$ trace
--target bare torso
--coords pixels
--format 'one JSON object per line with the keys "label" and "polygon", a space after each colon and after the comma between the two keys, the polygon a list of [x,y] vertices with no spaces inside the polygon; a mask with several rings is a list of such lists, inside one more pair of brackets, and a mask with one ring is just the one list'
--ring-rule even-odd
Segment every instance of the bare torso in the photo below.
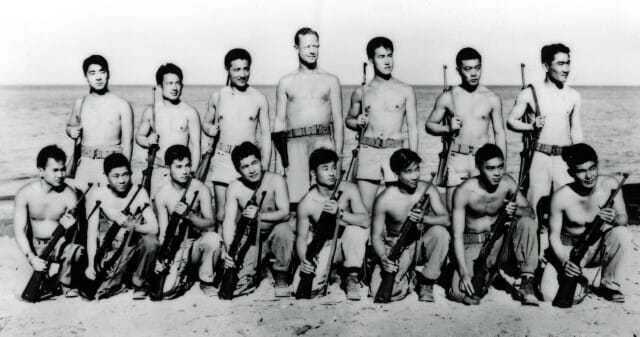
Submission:
{"label": "bare torso", "polygon": [[34,238],[41,239],[48,239],[59,224],[58,221],[66,210],[70,210],[74,208],[77,201],[76,195],[69,186],[60,192],[54,191],[47,192],[43,188],[40,180],[31,183],[23,188],[19,193],[23,193],[27,203],[28,218]]}
{"label": "bare torso", "polygon": [[572,144],[571,133],[571,120],[574,107],[578,104],[580,99],[578,93],[572,88],[565,85],[562,89],[558,89],[554,83],[547,82],[535,86],[541,116],[545,116],[545,123],[540,133],[539,140],[540,143],[565,146]]}
{"label": "bare torso", "polygon": [[113,94],[107,93],[103,95],[87,95],[84,100],[79,116],[82,129],[82,139],[83,145],[90,146],[108,146],[121,144],[122,118],[130,108],[128,102]]}
{"label": "bare torso", "polygon": [[453,102],[448,101],[447,108],[451,111],[458,117],[462,119],[462,127],[459,131],[455,141],[459,143],[471,145],[479,147],[487,143],[491,142],[492,120],[491,114],[496,101],[500,99],[496,95],[484,86],[478,86],[473,92],[469,92],[458,86],[455,86],[452,92]]}
{"label": "bare torso", "polygon": [[411,194],[401,192],[399,188],[395,186],[390,186],[385,189],[383,199],[377,202],[382,202],[378,207],[384,207],[385,213],[385,217],[386,233],[399,233],[403,224],[412,208],[420,199],[429,185],[426,183],[421,181],[415,191]]}
{"label": "bare torso", "polygon": [[321,70],[313,70],[315,71],[303,72],[297,71],[286,76],[283,80],[284,87],[287,99],[286,109],[287,129],[299,128],[317,124],[328,125],[331,120],[331,85],[335,80],[334,76]]}
{"label": "bare torso", "polygon": [[260,107],[265,99],[264,95],[254,88],[250,87],[244,92],[233,90],[229,87],[224,87],[217,93],[216,112],[220,125],[220,137],[219,141],[223,144],[236,145],[246,141],[256,144],[256,130],[259,117]]}
{"label": "bare torso", "polygon": [[489,192],[480,186],[477,178],[473,178],[464,183],[456,193],[463,193],[466,195],[465,220],[465,232],[475,233],[479,233],[491,230],[491,225],[495,222],[498,215],[505,204],[505,199],[508,198],[515,183],[512,178],[503,178],[495,191]]}
{"label": "bare torso", "polygon": [[368,115],[369,120],[365,134],[367,137],[400,139],[402,135],[402,127],[406,116],[407,92],[411,87],[404,83],[395,79],[387,81],[373,81],[365,87],[364,99],[365,111]]}
{"label": "bare torso", "polygon": [[178,144],[180,145],[189,146],[189,129],[195,126],[189,125],[189,121],[195,114],[197,117],[197,112],[190,106],[182,101],[176,105],[161,102],[157,107],[155,114],[155,130],[159,136],[159,150],[156,158],[164,158],[164,154],[168,147]]}
{"label": "bare torso", "polygon": [[562,201],[563,224],[562,229],[568,233],[576,235],[582,234],[586,230],[586,225],[592,222],[607,200],[616,183],[611,181],[613,178],[606,176],[600,176],[595,189],[592,194],[585,196],[581,196],[574,191],[567,185],[557,192]]}

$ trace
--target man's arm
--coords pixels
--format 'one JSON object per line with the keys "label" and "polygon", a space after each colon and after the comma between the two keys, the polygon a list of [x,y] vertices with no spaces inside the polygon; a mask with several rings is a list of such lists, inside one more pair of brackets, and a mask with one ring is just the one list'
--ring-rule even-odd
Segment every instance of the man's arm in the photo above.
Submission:
{"label": "man's arm", "polygon": [[126,101],[122,110],[121,117],[121,145],[123,150],[123,154],[130,160],[132,155],[133,135],[133,114],[131,105]]}
{"label": "man's arm", "polygon": [[466,211],[467,202],[466,191],[463,189],[459,188],[455,190],[453,200],[452,223],[453,244],[454,254],[458,267],[458,271],[462,279],[466,275],[471,275],[467,268],[464,255],[464,243],[463,239],[465,227]]}
{"label": "man's arm", "polygon": [[284,78],[279,81],[276,91],[276,113],[273,130],[274,132],[285,131],[286,129],[286,117],[287,97],[285,80]]}
{"label": "man's arm", "polygon": [[259,94],[260,103],[259,108],[259,124],[261,136],[261,143],[262,165],[263,168],[266,172],[268,170],[271,159],[271,150],[272,146],[270,132],[269,106],[265,95]]}
{"label": "man's arm", "polygon": [[431,184],[428,191],[430,200],[430,206],[433,211],[434,215],[432,215],[427,211],[423,218],[423,222],[432,225],[439,225],[447,227],[450,226],[449,213],[441,198],[439,193],[436,188]]}
{"label": "man's arm", "polygon": [[510,129],[517,132],[528,131],[534,131],[534,123],[529,124],[524,122],[521,120],[524,114],[532,99],[532,93],[530,88],[527,88],[519,93],[517,97],[513,108],[508,118],[507,124]]}
{"label": "man's arm", "polygon": [[417,104],[414,90],[410,85],[407,90],[406,113],[406,117],[408,134],[409,144],[409,149],[415,152],[419,151],[418,150],[418,143],[417,120]]}
{"label": "man's arm", "polygon": [[278,222],[287,220],[289,216],[289,212],[290,208],[288,192],[287,186],[285,181],[283,177],[278,174],[272,181],[274,189],[275,195],[275,199],[276,209],[272,211],[259,212],[259,218],[264,221],[274,222]]}
{"label": "man's arm", "polygon": [[67,124],[65,129],[66,133],[70,138],[75,139],[80,136],[81,118],[80,116],[82,103],[82,98],[75,101],[68,119]]}
{"label": "man's arm", "polygon": [[201,127],[199,115],[195,108],[191,108],[188,116],[189,134],[189,148],[191,152],[192,162],[192,166],[194,170],[198,167],[201,157]]}
{"label": "man's arm", "polygon": [[148,137],[152,129],[151,122],[152,106],[144,110],[142,119],[137,131],[136,132],[135,137],[136,143],[142,147],[146,148],[150,145]]}
{"label": "man's arm", "polygon": [[386,209],[385,204],[385,196],[384,192],[375,199],[373,210],[372,222],[371,237],[371,242],[377,256],[382,259],[383,257],[386,258],[386,248],[384,242],[383,234],[385,231]]}
{"label": "man's arm", "polygon": [[427,119],[425,126],[426,132],[432,135],[443,135],[448,134],[450,130],[449,126],[443,125],[442,120],[444,119],[447,108],[448,101],[450,101],[450,95],[447,95],[446,92],[439,95],[435,102],[434,107]]}
{"label": "man's arm", "polygon": [[238,208],[237,191],[233,183],[232,183],[227,190],[226,193],[225,212],[222,227],[222,233],[223,239],[225,246],[229,249],[234,239],[236,228],[236,221],[238,213]]}
{"label": "man's arm", "polygon": [[572,143],[574,144],[583,142],[584,140],[583,132],[581,122],[581,99],[579,93],[576,92],[576,101],[573,109],[571,115],[571,131],[570,129]]}
{"label": "man's arm", "polygon": [[17,193],[15,197],[14,220],[14,236],[19,248],[27,257],[30,262],[32,256],[36,255],[31,249],[29,241],[26,234],[28,219],[28,215],[27,198],[25,189],[29,187],[28,185]]}
{"label": "man's arm", "polygon": [[196,214],[196,212],[190,211],[186,216],[189,221],[195,226],[201,228],[207,228],[211,227],[215,225],[215,218],[213,212],[211,200],[211,195],[208,188],[203,184],[198,189],[199,192],[198,199],[200,206],[200,211],[201,215]]}
{"label": "man's arm", "polygon": [[[98,209],[93,213],[91,217],[87,219],[87,246],[88,270],[91,270],[95,272],[95,267],[94,265],[96,252],[97,250],[98,236],[99,216],[100,218],[101,209]],[[91,192],[89,196],[87,196],[85,206],[87,210],[93,209],[99,197],[99,194]]]}
{"label": "man's arm", "polygon": [[351,206],[346,209],[342,209],[342,216],[341,220],[347,225],[351,225],[367,229],[369,228],[370,218],[365,206],[364,205],[359,192],[356,186],[352,185],[348,185],[348,187],[345,186],[345,192],[346,196],[341,197],[346,199],[346,203]]}
{"label": "man's arm", "polygon": [[362,102],[362,88],[360,87],[353,91],[351,98],[351,102],[347,117],[345,121],[346,126],[350,129],[356,131],[360,130],[360,126],[357,119],[360,114],[362,110],[361,106]]}
{"label": "man's arm", "polygon": [[166,235],[166,230],[168,225],[169,219],[169,211],[166,204],[162,190],[156,194],[155,199],[155,207],[157,211],[158,229],[158,238],[161,243],[163,242]]}
{"label": "man's arm", "polygon": [[305,203],[303,198],[303,201],[299,203],[297,211],[298,215],[297,217],[296,232],[296,250],[298,257],[300,261],[306,261],[307,241],[309,233],[310,221],[309,222],[310,215],[308,212],[307,208],[309,208]]}
{"label": "man's arm", "polygon": [[333,77],[331,83],[330,95],[331,105],[331,110],[333,122],[333,126],[334,140],[337,154],[340,156],[342,154],[343,146],[344,133],[342,107],[341,99],[342,99],[340,83],[337,77]]}
{"label": "man's arm", "polygon": [[502,151],[505,157],[505,163],[506,161],[507,151],[506,136],[504,123],[502,115],[502,103],[500,97],[494,94],[491,94],[491,99],[492,107],[491,114],[493,131],[495,138],[495,143]]}
{"label": "man's arm", "polygon": [[146,190],[142,189],[139,193],[137,197],[139,201],[137,207],[140,207],[146,203],[150,204],[142,213],[142,218],[144,219],[144,223],[140,225],[136,226],[135,230],[140,233],[145,234],[158,235],[158,223],[155,214],[152,209],[150,198],[147,194]]}
{"label": "man's arm", "polygon": [[[613,208],[616,213],[616,215],[612,224],[620,226],[626,226],[628,223],[628,217],[625,204],[623,197],[622,190],[614,197],[614,201]],[[616,188],[619,183],[617,179],[612,179],[612,190]]]}
{"label": "man's arm", "polygon": [[565,193],[561,190],[552,195],[550,208],[549,229],[549,244],[562,265],[569,260],[569,254],[567,249],[565,249],[561,241],[561,233],[563,222],[563,198]]}
{"label": "man's arm", "polygon": [[216,137],[219,131],[219,127],[217,115],[217,107],[219,95],[219,91],[215,91],[210,97],[207,106],[207,113],[203,116],[202,125],[202,131],[207,135],[211,137]]}

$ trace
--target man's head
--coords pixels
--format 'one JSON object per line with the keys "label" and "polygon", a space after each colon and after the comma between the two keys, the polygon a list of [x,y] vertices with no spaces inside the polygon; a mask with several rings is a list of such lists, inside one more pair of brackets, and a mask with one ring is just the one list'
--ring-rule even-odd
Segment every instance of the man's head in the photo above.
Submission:
{"label": "man's head", "polygon": [[396,151],[390,156],[390,166],[392,171],[397,175],[399,184],[406,186],[410,189],[414,189],[417,187],[420,175],[420,164],[422,160],[416,152],[404,148]]}
{"label": "man's head", "polygon": [[559,43],[555,44],[545,45],[541,50],[541,60],[546,70],[548,78],[560,83],[564,83],[567,81],[570,70],[570,49],[564,44]]}
{"label": "man's head", "polygon": [[91,55],[84,60],[82,65],[84,76],[85,76],[90,87],[90,92],[105,92],[108,88],[108,82],[110,75],[108,63],[106,59],[100,55]]}
{"label": "man's head", "polygon": [[319,36],[318,32],[308,27],[303,27],[297,31],[294,37],[294,46],[298,52],[299,61],[305,65],[310,68],[315,68],[316,66],[319,54]]}
{"label": "man's head", "polygon": [[181,145],[172,145],[166,150],[164,158],[165,160],[165,165],[169,167],[171,180],[182,185],[186,183],[191,179],[191,153],[188,147]]}
{"label": "man's head", "polygon": [[107,177],[108,183],[112,189],[119,193],[123,193],[128,191],[131,185],[131,169],[129,160],[121,153],[114,153],[107,156],[104,160],[103,166],[104,172]]}
{"label": "man's head", "polygon": [[386,37],[378,36],[369,41],[366,48],[367,55],[373,64],[376,73],[389,76],[393,69],[393,57],[394,47],[392,41]]}
{"label": "man's head", "polygon": [[504,174],[505,167],[504,164],[504,155],[499,147],[493,144],[487,143],[478,149],[475,156],[475,162],[476,166],[480,172],[480,179],[492,186],[497,186],[500,182]]}
{"label": "man's head", "polygon": [[339,159],[335,151],[325,148],[319,148],[312,152],[309,158],[309,168],[311,173],[315,178],[317,184],[326,187],[333,187],[338,181],[339,176],[338,172],[337,163]]}
{"label": "man's head", "polygon": [[569,175],[578,183],[587,188],[595,187],[598,174],[598,158],[597,154],[593,148],[587,144],[583,143],[579,143],[564,148],[562,154],[563,160],[567,163]]}
{"label": "man's head", "polygon": [[179,67],[172,63],[167,63],[160,66],[157,71],[155,76],[157,85],[159,85],[162,89],[162,93],[163,97],[171,101],[177,101],[180,97],[183,84],[183,75],[182,71]]}
{"label": "man's head", "polygon": [[224,62],[225,68],[228,73],[228,77],[232,86],[240,88],[244,88],[247,86],[250,75],[250,69],[252,60],[248,51],[241,48],[233,48],[225,55]]}
{"label": "man's head", "polygon": [[41,149],[38,154],[36,162],[41,178],[48,184],[54,187],[58,187],[62,186],[66,175],[66,153],[56,145],[50,145]]}
{"label": "man's head", "polygon": [[260,181],[263,175],[261,163],[261,154],[259,148],[254,144],[250,142],[243,142],[232,150],[231,156],[234,166],[240,175],[246,180],[253,183]]}
{"label": "man's head", "polygon": [[474,49],[469,47],[465,47],[458,52],[456,56],[456,64],[457,70],[461,77],[463,84],[474,86],[478,86],[481,76],[481,68],[482,60],[481,56],[478,51]]}

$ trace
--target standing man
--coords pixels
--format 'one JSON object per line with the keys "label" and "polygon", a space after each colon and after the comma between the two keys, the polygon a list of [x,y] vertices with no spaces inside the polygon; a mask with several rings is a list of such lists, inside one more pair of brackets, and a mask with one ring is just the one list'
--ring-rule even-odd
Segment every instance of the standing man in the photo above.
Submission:
{"label": "standing man", "polygon": [[85,77],[89,85],[89,94],[75,101],[73,108],[68,120],[66,130],[67,135],[74,140],[81,137],[82,151],[74,182],[74,186],[83,190],[87,188],[89,182],[98,183],[96,182],[106,183],[106,179],[103,173],[103,161],[110,153],[122,153],[130,160],[132,152],[133,124],[133,115],[131,107],[125,100],[109,92],[108,83],[110,76],[108,64],[105,58],[99,55],[92,55],[85,59],[82,66]]}
{"label": "standing man", "polygon": [[290,199],[291,203],[298,203],[304,194],[308,191],[310,186],[308,161],[309,155],[313,150],[323,147],[336,150],[338,154],[342,154],[344,136],[340,84],[337,77],[319,68],[317,64],[319,52],[319,34],[311,28],[305,27],[297,31],[294,38],[294,46],[298,53],[299,66],[297,70],[285,76],[279,81],[276,94],[276,117],[274,131],[285,131],[288,139],[287,150],[290,165],[286,173]]}
{"label": "standing man", "polygon": [[[262,254],[258,257],[257,245],[253,245],[248,251],[239,270],[238,278],[237,295],[249,293],[255,289],[262,271],[257,270],[257,259],[264,259],[265,254],[272,252],[275,256],[275,262],[273,266],[273,275],[275,283],[275,297],[288,297],[290,293],[288,285],[289,268],[291,262],[295,238],[293,230],[288,221],[289,215],[289,203],[287,187],[284,178],[279,174],[266,171],[261,165],[261,153],[257,146],[250,142],[244,142],[234,148],[231,154],[233,162],[241,177],[231,182],[227,191],[227,200],[222,232],[225,247],[231,247],[236,235],[236,223],[241,216],[251,219],[258,219],[262,248]],[[225,252],[225,263],[227,268],[235,266],[235,261]],[[255,195],[257,204],[263,203],[261,209],[248,202]],[[262,192],[267,192],[261,201]]]}
{"label": "standing man", "polygon": [[358,141],[362,146],[359,153],[356,177],[359,190],[362,196],[367,211],[371,212],[376,193],[382,179],[387,183],[395,182],[397,178],[389,166],[389,159],[392,153],[403,146],[402,129],[405,120],[408,133],[408,148],[416,153],[418,149],[418,142],[415,92],[411,86],[392,77],[394,47],[392,41],[385,37],[375,37],[368,42],[366,49],[367,55],[373,66],[375,75],[372,81],[364,88],[358,88],[352,93],[351,106],[346,122],[348,128],[358,131],[364,129],[363,137]]}
{"label": "standing man", "polygon": [[[14,223],[14,229],[15,239],[20,249],[25,255],[29,263],[36,272],[48,271],[52,262],[61,264],[56,276],[64,291],[66,297],[77,297],[77,291],[72,289],[73,283],[72,275],[78,275],[77,269],[81,260],[85,258],[83,247],[73,243],[64,242],[64,236],[56,245],[50,256],[41,256],[42,252],[52,238],[53,233],[61,227],[65,230],[75,224],[77,219],[73,215],[78,201],[74,190],[64,183],[66,156],[63,150],[53,144],[40,150],[37,157],[37,165],[40,175],[40,180],[30,182],[21,188],[15,196]],[[46,293],[41,294],[41,299],[57,294],[57,289],[47,289]],[[26,233],[31,233],[30,239]]]}
{"label": "standing man", "polygon": [[216,220],[219,224],[223,222],[225,209],[225,196],[228,185],[240,176],[231,160],[231,153],[234,147],[246,141],[257,144],[257,130],[259,129],[261,138],[260,143],[261,147],[262,167],[266,171],[269,165],[271,157],[271,147],[269,109],[266,97],[258,90],[249,86],[250,69],[252,60],[250,54],[244,49],[235,48],[231,50],[225,55],[224,64],[227,74],[229,85],[222,88],[211,95],[208,105],[208,113],[203,122],[203,129],[206,134],[212,137],[218,136],[219,138],[212,161],[209,178],[213,181],[216,201]]}
{"label": "standing man", "polygon": [[187,146],[195,156],[194,163],[196,168],[200,158],[200,143],[201,131],[199,115],[195,108],[180,100],[183,86],[183,72],[176,64],[168,63],[160,66],[156,73],[156,83],[159,87],[162,97],[155,105],[146,109],[143,114],[142,121],[136,133],[136,142],[141,146],[146,148],[155,144],[160,145],[157,153],[155,166],[151,180],[151,196],[153,197],[160,187],[169,180],[168,168],[161,162],[167,148],[176,144]]}
{"label": "standing man", "polygon": [[[456,267],[448,294],[451,299],[470,305],[478,305],[483,294],[479,294],[472,283],[474,272],[474,262],[478,257],[483,246],[496,229],[494,225],[501,212],[505,212],[512,221],[501,237],[497,238],[485,263],[488,269],[497,266],[504,271],[521,277],[521,283],[515,294],[524,305],[539,305],[534,293],[533,276],[538,264],[538,251],[537,226],[532,208],[519,190],[516,181],[505,173],[504,156],[500,148],[492,144],[486,144],[478,149],[474,160],[480,173],[477,177],[468,179],[456,189],[453,199],[453,234],[455,263]],[[515,203],[510,201],[515,192],[517,194]]]}
{"label": "standing man", "polygon": [[[413,276],[415,271],[417,286],[418,300],[428,302],[434,302],[433,287],[436,281],[440,277],[442,267],[447,257],[449,249],[450,236],[448,232],[449,223],[449,216],[436,188],[429,183],[419,180],[421,160],[417,153],[407,149],[399,149],[391,155],[389,159],[391,168],[398,178],[397,183],[388,187],[376,198],[373,213],[371,237],[371,242],[379,261],[374,270],[371,282],[371,294],[375,296],[381,283],[380,272],[382,268],[387,272],[396,274],[391,301],[396,301],[404,298],[411,292]],[[407,247],[397,261],[390,260],[387,255],[396,242],[401,232],[403,224],[409,219],[419,224],[421,237]],[[412,210],[424,194],[428,194],[430,205],[430,209],[420,212]]]}
{"label": "standing man", "polygon": [[[553,193],[551,200],[550,229],[549,238],[550,247],[545,253],[549,262],[545,268],[541,282],[541,291],[546,302],[555,299],[558,287],[558,274],[563,273],[570,277],[582,276],[582,268],[586,266],[593,267],[602,266],[600,286],[596,292],[607,300],[621,303],[626,299],[621,291],[625,258],[628,254],[631,235],[627,229],[628,218],[622,193],[617,194],[611,207],[603,206],[613,190],[617,188],[619,181],[612,176],[598,175],[598,157],[593,148],[586,144],[581,143],[563,148],[562,156],[569,168],[568,173],[575,180]],[[584,240],[584,234],[597,216],[607,223],[603,229],[603,235],[591,246],[579,265],[569,260],[571,250]],[[583,283],[582,291],[576,292],[578,302],[585,297],[584,289],[587,285]]]}
{"label": "standing man", "polygon": [[[552,189],[557,189],[573,180],[567,172],[567,166],[560,156],[565,146],[584,141],[580,114],[581,98],[577,91],[566,84],[570,70],[570,49],[562,44],[551,44],[543,47],[541,51],[541,60],[547,72],[543,83],[535,86],[535,89],[528,87],[517,96],[515,104],[508,119],[508,126],[513,130],[519,132],[530,132],[538,130],[539,135],[530,167],[530,185],[527,196],[533,208],[537,211],[540,198],[551,193]],[[539,108],[540,117],[530,119],[535,121],[529,125],[521,120],[528,106],[534,111]]]}
{"label": "standing man", "polygon": [[[450,209],[454,189],[468,178],[478,175],[474,157],[479,147],[491,141],[491,134],[493,133],[496,145],[506,154],[506,138],[500,97],[480,83],[482,64],[481,55],[473,48],[467,47],[460,50],[456,56],[456,68],[461,79],[461,84],[442,93],[437,99],[433,109],[427,120],[425,127],[430,134],[444,136],[450,133],[454,139],[450,148],[446,171],[447,202]],[[450,123],[443,123],[446,118],[450,118]]]}

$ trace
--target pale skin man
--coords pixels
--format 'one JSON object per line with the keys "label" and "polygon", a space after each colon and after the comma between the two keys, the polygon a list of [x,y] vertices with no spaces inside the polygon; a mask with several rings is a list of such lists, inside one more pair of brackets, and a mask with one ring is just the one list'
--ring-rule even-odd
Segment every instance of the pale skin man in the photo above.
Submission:
{"label": "pale skin man", "polygon": [[74,178],[73,185],[81,189],[86,189],[89,182],[96,183],[107,183],[101,169],[105,157],[112,153],[121,153],[130,159],[132,152],[133,130],[133,114],[130,104],[123,99],[111,93],[108,89],[110,74],[107,61],[101,55],[92,55],[83,61],[83,70],[90,90],[89,94],[75,101],[67,123],[66,132],[71,139],[75,140],[81,137],[82,155]]}
{"label": "pale skin man", "polygon": [[[161,188],[156,195],[155,204],[157,211],[160,231],[159,235],[161,243],[165,240],[167,227],[172,214],[185,217],[192,225],[189,230],[194,234],[186,239],[193,243],[190,259],[190,264],[196,265],[198,269],[197,275],[200,282],[200,287],[206,295],[211,296],[217,294],[217,290],[213,287],[213,266],[215,266],[220,255],[220,236],[214,232],[215,219],[212,208],[209,188],[203,183],[190,177],[192,169],[189,149],[182,145],[172,145],[165,153],[165,164],[169,167],[170,181]],[[194,202],[191,210],[187,208],[194,198],[196,191],[198,192],[197,198]],[[155,269],[158,273],[164,271],[162,265],[158,263]],[[184,194],[184,200],[180,200]]]}
{"label": "pale skin man", "polygon": [[[60,264],[57,275],[58,280],[63,286],[67,297],[77,297],[77,291],[72,288],[72,269],[83,257],[84,249],[73,243],[68,243],[66,247],[61,245],[64,239],[60,240],[51,256],[40,256],[41,252],[52,237],[53,232],[61,225],[65,230],[76,224],[76,218],[73,214],[78,201],[74,190],[64,182],[66,174],[66,156],[63,150],[52,144],[42,149],[38,155],[37,162],[40,178],[27,184],[20,189],[15,197],[14,220],[14,229],[15,239],[20,249],[25,255],[29,263],[35,271],[45,271],[54,262]],[[27,231],[31,231],[31,238],[27,237]],[[56,256],[60,258],[51,258]]]}
{"label": "pale skin man", "polygon": [[151,195],[153,196],[160,186],[168,181],[168,170],[162,162],[166,149],[171,146],[177,144],[188,146],[191,152],[195,154],[193,167],[197,167],[199,162],[201,131],[199,114],[195,108],[181,100],[183,85],[183,74],[181,69],[172,63],[168,63],[160,66],[156,73],[156,83],[160,92],[161,99],[157,100],[155,106],[148,107],[143,113],[142,121],[136,133],[136,142],[141,146],[146,148],[154,144],[160,146],[156,155],[156,161],[151,182]]}
{"label": "pale skin man", "polygon": [[268,102],[264,94],[249,85],[252,58],[246,50],[237,48],[229,51],[225,56],[224,62],[229,84],[212,94],[208,103],[208,112],[203,122],[203,131],[209,136],[219,138],[212,161],[209,177],[213,182],[216,200],[216,219],[219,224],[223,222],[225,210],[225,196],[228,185],[240,176],[235,169],[231,159],[231,153],[234,147],[244,142],[258,143],[258,130],[260,135],[262,166],[264,170],[268,170],[271,157],[271,148],[269,107]]}
{"label": "pale skin man", "polygon": [[[97,187],[88,194],[86,202],[87,209],[93,208],[97,201],[101,202],[98,210],[88,219],[87,236],[87,246],[88,264],[84,274],[90,280],[96,280],[97,271],[106,260],[96,261],[96,255],[99,245],[112,244],[106,247],[107,251],[117,249],[124,244],[125,232],[129,231],[131,236],[135,232],[141,235],[137,242],[132,242],[134,253],[121,255],[119,264],[121,268],[115,271],[105,279],[99,280],[101,284],[98,289],[97,298],[105,298],[117,292],[126,283],[131,283],[134,288],[133,299],[144,299],[146,295],[146,288],[147,276],[152,269],[159,243],[156,237],[158,230],[158,223],[155,215],[150,206],[150,199],[145,190],[133,185],[131,179],[131,172],[129,160],[121,154],[117,153],[108,156],[104,162],[104,170],[108,184]],[[118,233],[111,243],[103,242],[108,228],[100,228],[100,221],[101,213],[111,226],[119,226]],[[146,205],[141,214],[135,214],[138,209],[142,209]],[[130,202],[129,212],[123,212]],[[128,275],[128,270],[133,270],[132,275]],[[117,279],[122,272],[124,278]]]}
{"label": "pale skin man", "polygon": [[[227,191],[227,202],[225,206],[225,215],[222,230],[225,247],[230,247],[237,234],[237,222],[240,217],[248,219],[257,219],[259,226],[261,243],[263,247],[259,258],[257,245],[253,245],[244,257],[243,264],[238,273],[238,285],[235,291],[236,295],[245,294],[254,290],[257,282],[256,274],[260,276],[261,270],[256,270],[258,259],[263,259],[267,253],[272,252],[275,257],[275,261],[272,268],[275,284],[274,289],[276,297],[288,297],[290,293],[287,280],[292,256],[295,239],[293,229],[288,221],[289,217],[289,203],[288,192],[285,180],[280,174],[266,171],[262,166],[259,148],[250,142],[244,142],[235,148],[232,153],[232,159],[241,177],[231,182]],[[225,251],[224,256],[226,269],[236,267],[236,261]],[[254,203],[249,201],[255,196]],[[261,195],[265,192],[264,201]],[[259,210],[258,204],[262,204]]]}
{"label": "pale skin man", "polygon": [[[442,267],[446,259],[449,248],[450,236],[447,229],[450,225],[448,212],[437,190],[432,184],[420,180],[420,157],[414,152],[407,149],[401,149],[394,152],[389,160],[391,166],[398,178],[397,183],[388,186],[375,200],[371,233],[371,243],[380,262],[374,270],[370,286],[372,296],[376,295],[381,282],[380,275],[381,269],[389,273],[396,273],[391,300],[396,301],[406,297],[411,291],[411,280],[415,268],[419,301],[434,302],[433,285],[440,276]],[[403,251],[401,257],[396,261],[390,260],[387,255],[396,242],[404,224],[408,219],[416,223],[421,236]],[[430,208],[426,210],[413,208],[425,194],[429,196]]]}
{"label": "pale skin man", "polygon": [[568,86],[567,82],[570,71],[570,49],[562,44],[555,44],[542,47],[541,57],[546,73],[544,82],[534,87],[540,113],[540,117],[530,119],[532,123],[524,123],[522,119],[528,107],[534,112],[536,108],[536,102],[532,88],[527,88],[518,95],[514,106],[508,118],[508,127],[517,132],[530,132],[535,130],[539,132],[538,143],[533,156],[530,169],[530,186],[527,193],[527,198],[536,211],[539,200],[544,196],[572,181],[567,172],[567,165],[560,157],[563,147],[573,144],[582,142],[584,138],[581,123],[581,101],[580,94],[574,89]]}
{"label": "pale skin man", "polygon": [[[538,301],[534,294],[533,276],[538,264],[537,224],[533,215],[533,211],[525,197],[518,189],[518,185],[514,179],[505,174],[504,155],[498,147],[492,144],[486,144],[477,151],[475,160],[480,174],[467,180],[457,188],[454,194],[452,219],[453,231],[453,244],[456,267],[448,294],[450,299],[470,305],[476,305],[480,303],[481,296],[474,287],[472,280],[474,273],[474,263],[488,238],[501,212],[505,212],[509,218],[505,232],[497,239],[485,263],[490,268],[498,264],[499,268],[520,277],[522,281],[515,294],[522,303],[528,305],[537,305]],[[507,245],[505,249],[509,250],[507,254],[502,253],[502,245]],[[511,198],[517,193],[515,201]]]}
{"label": "pale skin man", "polygon": [[287,145],[288,149],[289,167],[286,171],[290,199],[291,203],[297,203],[308,190],[310,186],[308,162],[309,155],[313,150],[323,147],[335,150],[338,154],[342,154],[344,132],[341,99],[341,89],[339,79],[335,76],[319,68],[317,63],[319,55],[319,36],[316,31],[305,27],[296,32],[294,40],[299,62],[298,69],[282,78],[278,84],[276,94],[276,112],[274,132],[283,131],[287,133],[288,141]]}
{"label": "pale skin man", "polygon": [[[454,189],[465,180],[478,174],[474,161],[474,154],[481,146],[492,141],[491,137],[493,133],[495,143],[503,153],[507,153],[505,128],[502,116],[502,106],[500,97],[480,83],[482,67],[481,55],[473,48],[466,47],[460,50],[456,57],[456,67],[462,83],[439,95],[425,125],[427,133],[441,136],[450,135],[454,138],[449,151],[447,163],[447,203],[450,209]],[[450,123],[442,123],[446,118],[450,118]]]}
{"label": "pale skin man", "polygon": [[[346,272],[345,279],[347,300],[361,300],[359,276],[365,255],[366,243],[368,238],[370,218],[365,208],[356,185],[343,181],[339,181],[340,176],[337,165],[340,160],[334,151],[327,149],[317,149],[310,155],[309,162],[316,184],[303,198],[300,202],[297,209],[296,250],[298,257],[302,262],[293,282],[293,292],[298,288],[300,271],[315,274],[311,292],[317,293],[330,281],[327,268],[330,257],[331,241],[327,241],[317,257],[312,262],[306,258],[307,248],[314,235],[326,229],[318,228],[320,216],[324,212],[335,215],[337,223],[343,231],[336,244],[336,254],[332,263],[341,262]],[[337,200],[331,199],[331,194],[339,183],[337,193],[341,193]]]}
{"label": "pale skin man", "polygon": [[[624,302],[625,298],[621,288],[626,259],[629,249],[631,233],[627,230],[628,218],[622,192],[616,195],[611,206],[605,204],[612,192],[619,184],[617,177],[598,174],[598,158],[593,148],[583,143],[579,143],[564,149],[562,157],[567,161],[569,175],[574,178],[574,182],[565,185],[552,194],[551,203],[549,242],[550,246],[546,253],[549,263],[545,267],[540,286],[545,301],[550,301],[555,298],[558,288],[558,274],[563,273],[568,277],[581,277],[583,267],[602,267],[600,286],[595,292],[606,299],[615,302]],[[588,249],[587,253],[578,264],[569,260],[571,250],[585,239],[583,235],[597,216],[606,223],[602,229],[602,236]],[[579,302],[585,295],[583,282],[581,291],[576,291],[574,301]]]}
{"label": "pale skin man", "polygon": [[376,194],[382,180],[386,183],[394,182],[397,178],[389,166],[389,156],[403,145],[402,129],[405,125],[408,133],[408,148],[415,152],[418,148],[417,111],[415,92],[411,86],[397,79],[392,76],[394,61],[393,56],[394,48],[392,42],[387,37],[376,37],[369,42],[366,49],[369,59],[373,66],[375,75],[372,81],[363,88],[356,89],[352,95],[349,114],[345,122],[347,127],[359,132],[364,129],[363,138],[359,140],[360,146],[356,176],[358,187],[362,196],[366,209],[371,212]]}

